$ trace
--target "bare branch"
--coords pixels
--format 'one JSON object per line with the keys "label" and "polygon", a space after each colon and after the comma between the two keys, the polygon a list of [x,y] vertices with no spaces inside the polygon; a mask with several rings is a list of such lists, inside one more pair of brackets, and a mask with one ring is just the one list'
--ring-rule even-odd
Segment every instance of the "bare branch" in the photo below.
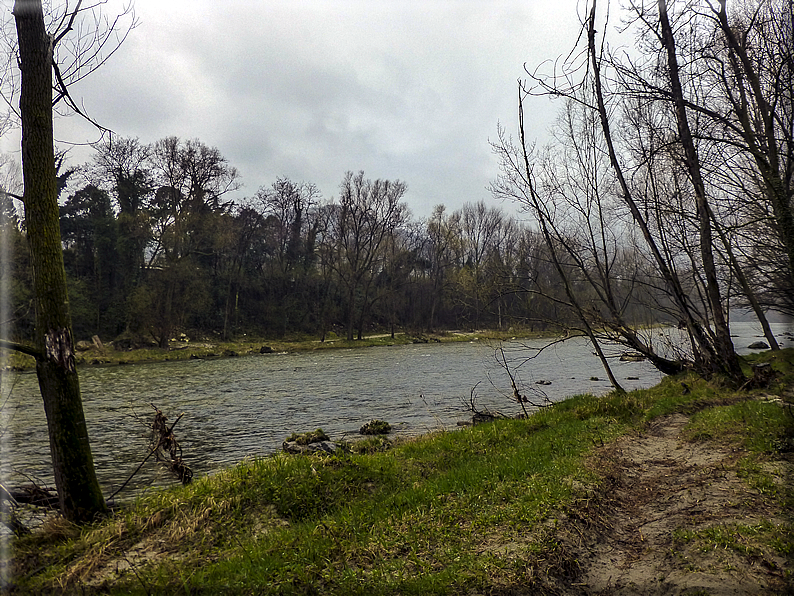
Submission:
{"label": "bare branch", "polygon": [[13,350],[33,357],[37,359],[41,359],[45,356],[40,352],[31,346],[7,340],[0,339],[0,348]]}

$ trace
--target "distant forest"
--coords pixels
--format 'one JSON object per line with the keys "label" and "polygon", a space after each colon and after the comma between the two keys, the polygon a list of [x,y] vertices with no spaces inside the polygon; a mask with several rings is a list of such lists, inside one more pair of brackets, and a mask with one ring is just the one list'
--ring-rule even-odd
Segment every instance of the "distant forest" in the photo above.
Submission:
{"label": "distant forest", "polygon": [[[324,337],[331,331],[351,339],[376,330],[421,332],[458,328],[544,328],[573,320],[541,237],[497,206],[479,202],[450,213],[440,204],[427,221],[414,220],[402,200],[407,187],[401,180],[368,180],[363,172],[343,174],[337,198],[324,199],[313,184],[281,178],[238,203],[225,198],[239,187],[238,173],[217,150],[198,141],[169,137],[148,146],[128,137],[99,146],[90,164],[60,171],[60,222],[75,338],[127,339],[132,342],[156,341],[162,347],[179,334],[232,338],[243,333],[272,337],[306,334]],[[10,286],[18,340],[32,335],[31,275],[24,233],[8,197],[3,210],[5,233],[13,235],[14,260]],[[648,312],[637,303],[637,317]]]}

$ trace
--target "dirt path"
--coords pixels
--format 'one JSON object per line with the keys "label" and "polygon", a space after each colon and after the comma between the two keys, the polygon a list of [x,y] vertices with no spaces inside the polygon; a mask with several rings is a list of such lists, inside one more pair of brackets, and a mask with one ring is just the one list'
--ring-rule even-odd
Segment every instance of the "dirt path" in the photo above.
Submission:
{"label": "dirt path", "polygon": [[586,531],[570,533],[575,539],[572,546],[579,565],[580,577],[568,587],[568,593],[614,595],[638,594],[649,595],[707,594],[714,596],[747,594],[792,593],[792,585],[786,587],[785,570],[790,569],[791,561],[748,546],[746,550],[711,546],[707,541],[674,540],[674,533],[735,524],[751,526],[765,518],[780,522],[758,493],[737,477],[734,470],[740,454],[718,449],[709,444],[682,441],[680,436],[688,418],[682,415],[672,415],[657,420],[640,436],[627,437],[600,456],[600,464],[609,469],[614,485],[598,508],[600,521]]}

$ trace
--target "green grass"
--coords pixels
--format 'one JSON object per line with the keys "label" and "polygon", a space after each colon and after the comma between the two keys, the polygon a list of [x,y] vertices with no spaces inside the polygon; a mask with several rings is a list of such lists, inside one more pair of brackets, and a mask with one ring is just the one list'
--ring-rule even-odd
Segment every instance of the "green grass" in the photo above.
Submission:
{"label": "green grass", "polygon": [[760,494],[774,498],[785,508],[794,507],[794,489],[784,472],[775,473],[766,463],[773,458],[777,458],[781,452],[791,451],[791,439],[794,435],[794,416],[780,400],[756,399],[740,401],[729,405],[717,406],[698,412],[693,415],[684,431],[685,437],[692,441],[710,441],[724,445],[733,445],[742,454],[737,463],[737,475],[743,479]]}
{"label": "green grass", "polygon": [[[746,451],[744,465],[748,482],[767,483],[773,499],[789,507],[790,492],[764,465],[791,427],[781,403],[759,401],[689,377],[667,379],[653,389],[603,397],[577,396],[545,409],[525,420],[505,420],[398,442],[375,436],[352,445],[352,452],[338,456],[289,456],[282,454],[246,462],[187,486],[152,492],[93,527],[76,528],[62,522],[15,543],[18,581],[21,593],[67,592],[125,594],[447,594],[505,592],[518,585],[529,591],[555,551],[555,523],[571,505],[603,481],[587,463],[591,453],[652,418],[674,412],[692,413],[687,436],[694,441],[724,441]],[[762,524],[677,533],[677,541],[744,550],[772,548],[783,554],[792,553],[791,525]],[[99,583],[85,584],[99,572],[132,565],[133,571],[119,577],[107,573]]]}
{"label": "green grass", "polygon": [[755,524],[721,524],[694,531],[682,529],[674,531],[673,539],[678,544],[691,544],[703,552],[707,552],[715,550],[731,550],[739,554],[760,557],[764,555],[766,549],[770,549],[781,555],[790,556],[794,554],[794,525],[790,523],[773,523],[769,521],[765,521]]}
{"label": "green grass", "polygon": [[686,434],[691,440],[717,440],[724,443],[737,443],[747,450],[754,453],[771,453],[777,450],[791,425],[792,417],[779,402],[769,401],[751,400],[723,406],[718,406],[694,414],[687,427]]}

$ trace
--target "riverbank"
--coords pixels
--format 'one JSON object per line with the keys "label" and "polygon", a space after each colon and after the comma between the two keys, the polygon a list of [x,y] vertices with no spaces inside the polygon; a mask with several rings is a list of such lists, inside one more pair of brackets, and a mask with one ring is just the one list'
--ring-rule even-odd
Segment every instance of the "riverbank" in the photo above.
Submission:
{"label": "riverbank", "polygon": [[[297,352],[336,349],[346,349],[415,344],[420,343],[440,343],[497,340],[540,337],[549,336],[524,330],[514,330],[506,331],[492,330],[464,331],[454,330],[423,334],[395,333],[393,337],[387,333],[367,335],[360,340],[349,341],[331,333],[324,341],[310,337],[298,337],[282,339],[252,338],[247,337],[230,341],[207,338],[192,341],[185,338],[172,340],[167,350],[153,345],[130,348],[123,348],[110,343],[106,345],[101,342],[78,342],[76,356],[77,366],[120,366],[144,363],[237,357],[251,354]],[[8,352],[8,366],[14,370],[22,371],[35,369],[35,362],[32,357],[16,352]]]}
{"label": "riverbank", "polygon": [[578,396],[544,409],[525,420],[505,420],[389,444],[378,438],[359,443],[353,453],[336,456],[273,456],[249,461],[184,487],[152,492],[95,527],[80,529],[52,521],[42,531],[14,543],[14,594],[52,593],[363,594],[682,594],[783,593],[791,589],[794,547],[792,471],[794,444],[794,350],[755,357],[772,362],[779,375],[769,387],[737,392],[693,378],[668,378],[655,388],[602,397]]}

